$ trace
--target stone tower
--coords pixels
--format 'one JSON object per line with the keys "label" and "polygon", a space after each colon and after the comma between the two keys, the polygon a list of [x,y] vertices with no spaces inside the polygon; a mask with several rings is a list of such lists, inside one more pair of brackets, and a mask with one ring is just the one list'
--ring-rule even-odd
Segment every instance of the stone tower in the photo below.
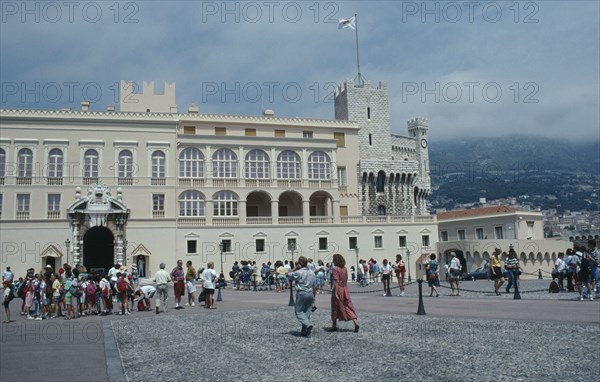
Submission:
{"label": "stone tower", "polygon": [[347,81],[338,88],[334,95],[336,119],[357,121],[359,128],[359,138],[360,160],[357,168],[359,183],[358,191],[362,215],[373,216],[398,215],[426,215],[427,211],[425,202],[430,190],[427,137],[428,126],[426,120],[419,118],[409,121],[409,138],[391,135],[387,85],[381,81],[376,88],[372,87],[370,81],[365,81],[364,86],[358,85],[351,81]]}

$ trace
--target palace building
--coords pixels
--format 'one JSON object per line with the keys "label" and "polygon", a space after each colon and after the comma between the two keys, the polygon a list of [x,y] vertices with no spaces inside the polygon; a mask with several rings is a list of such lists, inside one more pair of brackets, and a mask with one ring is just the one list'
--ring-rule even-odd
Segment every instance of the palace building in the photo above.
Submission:
{"label": "palace building", "polygon": [[177,259],[191,260],[197,269],[212,261],[226,273],[235,260],[254,260],[259,264],[280,259],[293,259],[301,255],[330,262],[333,253],[343,253],[350,267],[360,258],[393,259],[400,253],[410,262],[423,253],[433,252],[439,237],[436,219],[428,213],[426,202],[430,192],[428,149],[428,121],[419,117],[408,121],[406,137],[391,134],[387,87],[383,82],[374,87],[369,81],[359,85],[347,80],[334,92],[335,120],[278,117],[271,109],[258,116],[202,114],[195,105],[180,113],[175,102],[175,84],[166,84],[164,94],[155,94],[153,83],[144,83],[141,93],[132,93],[132,83],[121,82],[120,109],[95,110],[84,100],[80,110],[0,110],[0,219],[2,250],[1,267],[10,265],[18,277],[28,268],[42,269],[46,264],[81,263],[91,270],[107,270],[114,262],[137,267],[141,276],[151,276],[163,261],[172,268]]}

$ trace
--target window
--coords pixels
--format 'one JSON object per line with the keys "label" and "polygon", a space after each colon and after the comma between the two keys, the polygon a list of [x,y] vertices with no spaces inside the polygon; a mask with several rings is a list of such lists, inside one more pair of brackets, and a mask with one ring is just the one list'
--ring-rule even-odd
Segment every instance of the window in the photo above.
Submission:
{"label": "window", "polygon": [[297,245],[296,238],[288,238],[287,241],[287,250],[290,251],[296,251],[297,249]]}
{"label": "window", "polygon": [[383,205],[379,205],[377,208],[377,215],[381,216],[385,216],[386,214],[386,207]]}
{"label": "window", "polygon": [[527,239],[529,240],[534,238],[534,222],[532,221],[527,221]]}
{"label": "window", "polygon": [[189,135],[195,135],[196,133],[196,127],[194,126],[184,126],[184,132],[182,133]]}
{"label": "window", "polygon": [[300,158],[298,154],[291,150],[287,150],[280,153],[278,157],[277,166],[277,177],[280,179],[300,179],[300,168],[301,170],[300,162]]}
{"label": "window", "polygon": [[133,155],[131,151],[127,150],[124,150],[119,153],[118,174],[118,178],[129,178],[133,177]]}
{"label": "window", "polygon": [[246,128],[245,131],[245,136],[256,136],[256,129],[250,128]]}
{"label": "window", "polygon": [[152,197],[152,208],[153,212],[155,212],[164,211],[165,201],[165,195],[163,194],[153,194]]}
{"label": "window", "polygon": [[165,155],[163,151],[154,151],[152,154],[152,161],[151,168],[152,166],[151,174],[152,178],[165,178]]}
{"label": "window", "polygon": [[356,237],[349,237],[349,249],[353,250],[357,248],[358,248],[358,238]]}
{"label": "window", "polygon": [[256,252],[264,252],[265,250],[265,240],[263,239],[256,239],[255,243],[256,248]]}
{"label": "window", "polygon": [[218,136],[225,136],[226,134],[226,128],[224,127],[215,127],[215,135]]}
{"label": "window", "polygon": [[274,136],[278,138],[284,138],[285,136],[285,130],[275,130],[274,132]]}
{"label": "window", "polygon": [[24,148],[19,151],[18,156],[18,177],[32,177],[32,168],[33,154],[31,150],[27,148]]}
{"label": "window", "polygon": [[340,206],[340,216],[345,217],[349,216],[348,215],[348,206]]}
{"label": "window", "polygon": [[461,230],[463,229],[459,230],[458,231],[458,240],[464,240],[462,241],[466,240],[465,234],[465,230]]}
{"label": "window", "polygon": [[381,236],[374,236],[374,248],[379,249],[383,248],[383,237]]}
{"label": "window", "polygon": [[0,193],[0,218],[2,217],[3,205],[3,195],[4,194]]}
{"label": "window", "polygon": [[448,232],[446,231],[441,231],[441,241],[448,241]]}
{"label": "window", "polygon": [[327,250],[328,248],[328,241],[326,237],[320,237],[319,240],[319,250]]}
{"label": "window", "polygon": [[203,178],[203,155],[199,150],[195,148],[189,147],[182,151],[179,157],[179,176],[186,178]]}
{"label": "window", "polygon": [[313,132],[311,131],[303,131],[303,138],[308,139],[312,139],[313,137]]}
{"label": "window", "polygon": [[59,212],[60,210],[60,203],[61,195],[59,194],[48,194],[48,212]]}
{"label": "window", "polygon": [[422,235],[422,246],[426,248],[430,246],[430,244],[429,235]]}
{"label": "window", "polygon": [[48,161],[48,177],[53,178],[62,178],[63,174],[63,154],[62,150],[54,148],[49,152]]}
{"label": "window", "polygon": [[368,137],[369,146],[372,146],[372,134],[369,134]]}
{"label": "window", "polygon": [[270,171],[269,170],[270,164],[268,155],[262,150],[258,149],[254,149],[249,152],[246,156],[245,161],[245,177],[248,179],[268,179],[270,175]]}
{"label": "window", "polygon": [[30,209],[30,194],[17,194],[17,213],[21,212],[22,213],[29,213]]}
{"label": "window", "polygon": [[93,149],[88,149],[84,154],[84,178],[94,178],[98,177],[99,156],[97,151]]}
{"label": "window", "polygon": [[346,167],[338,167],[337,169],[338,185],[341,186],[347,186],[347,178]]}
{"label": "window", "polygon": [[237,178],[237,158],[233,151],[225,148],[221,148],[213,154],[213,178]]}
{"label": "window", "polygon": [[403,248],[407,246],[407,240],[406,236],[399,236],[399,247]]}
{"label": "window", "polygon": [[484,240],[484,232],[483,228],[476,228],[476,236],[477,240]]}
{"label": "window", "polygon": [[321,151],[317,151],[310,154],[308,158],[308,171],[309,179],[320,179],[324,180],[326,179],[330,179],[330,165],[329,158],[326,153]]}
{"label": "window", "polygon": [[336,147],[345,147],[345,134],[340,132],[334,132],[334,138],[336,141]]}
{"label": "window", "polygon": [[197,253],[197,240],[187,240],[187,253],[189,254],[193,254]]}
{"label": "window", "polygon": [[203,195],[199,192],[194,190],[190,190],[184,192],[180,194],[178,199],[179,203],[179,217],[197,217],[204,216],[204,199]]}
{"label": "window", "polygon": [[225,217],[238,216],[238,198],[236,194],[230,191],[221,191],[215,195],[213,202],[213,216],[218,217]]}
{"label": "window", "polygon": [[376,185],[376,192],[380,193],[384,192],[384,188],[386,180],[386,175],[384,171],[379,171],[377,176]]}
{"label": "window", "polygon": [[496,226],[495,229],[495,239],[503,239],[503,227],[501,226]]}
{"label": "window", "polygon": [[221,241],[221,248],[222,252],[226,253],[230,253],[232,250],[231,241],[230,239],[226,239]]}
{"label": "window", "polygon": [[6,167],[6,155],[5,150],[0,148],[0,178],[1,178],[5,177]]}

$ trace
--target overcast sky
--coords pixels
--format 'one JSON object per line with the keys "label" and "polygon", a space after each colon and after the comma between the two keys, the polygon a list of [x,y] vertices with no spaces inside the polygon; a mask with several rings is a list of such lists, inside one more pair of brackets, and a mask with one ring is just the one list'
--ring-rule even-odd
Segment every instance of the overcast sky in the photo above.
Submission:
{"label": "overcast sky", "polygon": [[555,138],[590,140],[599,138],[600,3],[596,1],[464,2],[427,1],[225,2],[220,1],[43,2],[2,1],[0,43],[2,108],[44,108],[77,107],[84,97],[93,101],[92,109],[100,110],[117,103],[118,80],[154,81],[160,91],[165,81],[176,83],[178,111],[186,111],[191,102],[199,106],[201,112],[224,114],[260,114],[265,107],[273,109],[276,115],[333,119],[332,87],[357,74],[354,30],[338,29],[337,20],[358,14],[361,74],[373,83],[388,82],[393,133],[406,134],[406,120],[420,115],[429,118],[431,140],[468,136],[494,136],[518,133],[537,134]]}

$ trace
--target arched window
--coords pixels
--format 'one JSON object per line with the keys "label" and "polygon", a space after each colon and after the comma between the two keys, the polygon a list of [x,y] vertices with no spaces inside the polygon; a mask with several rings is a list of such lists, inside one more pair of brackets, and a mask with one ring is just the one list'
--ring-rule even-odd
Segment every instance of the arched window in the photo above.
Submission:
{"label": "arched window", "polygon": [[198,191],[193,190],[189,190],[180,194],[178,199],[179,203],[179,217],[199,217],[204,216],[204,198],[202,194]]}
{"label": "arched window", "polygon": [[301,174],[300,170],[301,168],[301,164],[299,155],[293,151],[289,150],[285,150],[279,154],[277,164],[277,175],[279,179],[300,179]]}
{"label": "arched window", "polygon": [[165,155],[163,151],[159,150],[152,153],[152,170],[151,174],[152,178],[165,178]]}
{"label": "arched window", "polygon": [[6,155],[5,150],[0,148],[0,178],[1,178],[5,177],[6,167]]}
{"label": "arched window", "polygon": [[377,176],[376,185],[376,192],[384,192],[384,188],[386,175],[384,171],[379,171]]}
{"label": "arched window", "polygon": [[321,151],[317,151],[309,155],[308,161],[308,167],[309,179],[317,179],[321,180],[330,179],[330,162],[329,158],[327,154]]}
{"label": "arched window", "polygon": [[185,178],[203,178],[203,155],[199,150],[195,148],[190,147],[185,149],[180,153],[179,160],[179,176]]}
{"label": "arched window", "polygon": [[48,178],[62,178],[63,174],[63,153],[61,149],[54,149],[50,150],[48,157]]}
{"label": "arched window", "polygon": [[386,214],[386,209],[384,205],[379,205],[377,208],[377,215],[381,216],[385,216]]}
{"label": "arched window", "polygon": [[19,151],[18,156],[18,177],[32,177],[32,168],[33,154],[31,149],[24,148]]}
{"label": "arched window", "polygon": [[246,155],[245,162],[245,177],[248,179],[268,179],[270,174],[269,167],[269,158],[267,154],[262,150],[258,149],[253,149]]}
{"label": "arched window", "polygon": [[213,178],[237,178],[237,158],[233,151],[225,148],[221,148],[213,154]]}
{"label": "arched window", "polygon": [[94,178],[98,177],[98,168],[99,156],[97,151],[93,149],[88,149],[84,154],[84,178]]}
{"label": "arched window", "polygon": [[215,217],[219,217],[238,216],[238,198],[236,194],[230,191],[221,191],[216,194],[213,198],[213,207],[214,205],[213,214]]}
{"label": "arched window", "polygon": [[133,178],[133,155],[131,151],[127,150],[123,150],[119,152],[118,175],[119,178]]}

